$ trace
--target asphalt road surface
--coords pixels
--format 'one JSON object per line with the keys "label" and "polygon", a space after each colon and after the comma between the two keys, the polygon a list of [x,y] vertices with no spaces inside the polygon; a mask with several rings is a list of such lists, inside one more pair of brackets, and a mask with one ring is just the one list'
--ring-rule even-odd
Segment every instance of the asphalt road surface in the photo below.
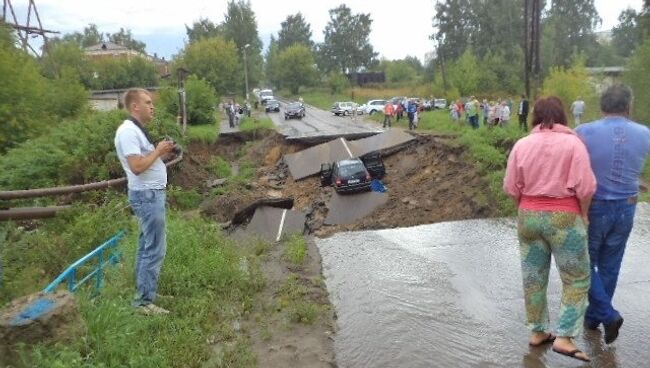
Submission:
{"label": "asphalt road surface", "polygon": [[[343,233],[316,241],[323,260],[323,271],[332,302],[336,308],[339,330],[334,338],[338,367],[613,367],[650,367],[649,333],[650,324],[650,205],[641,202],[638,207],[633,231],[628,244],[614,300],[615,305],[626,319],[617,341],[610,345],[604,345],[602,332],[586,331],[577,338],[577,344],[592,357],[592,363],[585,363],[554,353],[548,345],[531,349],[526,342],[529,334],[525,326],[525,314],[515,220],[508,219],[472,220],[425,225],[409,228]],[[557,322],[560,299],[561,282],[553,264],[548,289],[551,327]]]}
{"label": "asphalt road surface", "polygon": [[348,116],[336,116],[329,111],[325,111],[309,105],[305,104],[306,112],[306,116],[301,119],[291,119],[285,120],[284,115],[284,110],[286,105],[286,101],[281,101],[281,105],[280,112],[271,112],[267,113],[282,134],[289,140],[296,140],[307,141],[313,143],[318,143],[330,140],[339,137],[344,137],[350,139],[365,137],[379,133],[383,131],[376,123],[366,119],[366,115]]}

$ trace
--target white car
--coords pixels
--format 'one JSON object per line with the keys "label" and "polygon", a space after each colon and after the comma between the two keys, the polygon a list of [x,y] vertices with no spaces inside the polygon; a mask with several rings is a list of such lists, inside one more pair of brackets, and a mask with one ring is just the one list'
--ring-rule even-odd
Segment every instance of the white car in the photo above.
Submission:
{"label": "white car", "polygon": [[365,107],[365,113],[371,115],[378,112],[383,114],[384,108],[384,107],[387,101],[385,100],[370,100],[364,105]]}

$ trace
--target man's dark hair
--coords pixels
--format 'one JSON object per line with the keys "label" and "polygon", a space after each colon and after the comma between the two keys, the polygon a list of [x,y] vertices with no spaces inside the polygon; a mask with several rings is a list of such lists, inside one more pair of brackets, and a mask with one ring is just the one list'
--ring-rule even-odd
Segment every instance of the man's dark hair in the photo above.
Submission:
{"label": "man's dark hair", "polygon": [[601,112],[608,114],[628,113],[630,108],[633,96],[631,90],[628,86],[621,84],[615,84],[606,89],[601,96],[600,103]]}

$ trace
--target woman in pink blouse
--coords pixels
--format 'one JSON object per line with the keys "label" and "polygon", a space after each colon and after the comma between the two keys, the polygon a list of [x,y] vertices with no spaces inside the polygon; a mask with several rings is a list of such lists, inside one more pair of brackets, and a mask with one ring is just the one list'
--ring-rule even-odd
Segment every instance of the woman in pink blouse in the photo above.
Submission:
{"label": "woman in pink blouse", "polygon": [[[586,148],[574,131],[567,127],[567,120],[562,103],[556,96],[536,100],[533,115],[533,129],[531,134],[519,140],[514,146],[509,156],[504,183],[504,191],[518,203],[518,231],[527,321],[527,325],[531,332],[529,343],[533,347],[553,342],[553,351],[584,361],[590,361],[588,355],[578,349],[573,341],[574,337],[580,333],[588,300],[588,292],[590,284],[590,267],[586,231],[589,205],[596,188],[596,182]],[[553,254],[563,285],[559,319],[554,334],[550,332],[546,292],[551,260]]]}

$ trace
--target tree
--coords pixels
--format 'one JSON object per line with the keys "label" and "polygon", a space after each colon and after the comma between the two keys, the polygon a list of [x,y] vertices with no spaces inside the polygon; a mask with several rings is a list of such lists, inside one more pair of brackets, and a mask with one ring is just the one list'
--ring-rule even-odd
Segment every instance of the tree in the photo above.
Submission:
{"label": "tree", "polygon": [[582,97],[583,100],[589,101],[594,99],[595,92],[589,81],[589,76],[584,65],[584,59],[577,59],[569,70],[559,66],[551,68],[550,75],[544,79],[542,94],[546,96],[554,95],[558,97],[562,100],[567,111],[572,103],[578,97]]}
{"label": "tree", "polygon": [[41,60],[41,66],[42,74],[48,78],[52,79],[61,77],[64,69],[71,69],[75,71],[79,77],[89,74],[89,65],[84,56],[84,52],[76,42],[68,40],[69,41],[61,41],[53,44],[48,47],[48,51]]}
{"label": "tree", "polygon": [[136,57],[132,59],[121,58],[113,59],[101,59],[91,61],[89,67],[90,71],[88,75],[83,76],[83,81],[89,88],[98,90],[111,89],[117,89],[147,86],[158,86],[158,73],[155,64],[143,58]]}
{"label": "tree", "polygon": [[542,42],[545,65],[554,66],[570,67],[578,54],[594,49],[596,45],[596,40],[593,30],[601,21],[594,4],[594,0],[552,0],[550,9],[546,17],[543,21],[543,37]]}
{"label": "tree", "polygon": [[193,23],[192,27],[185,26],[188,39],[190,44],[202,39],[207,38],[220,36],[223,37],[224,35],[223,25],[216,25],[208,19],[204,18],[200,18],[199,21]]}
{"label": "tree", "polygon": [[64,42],[69,41],[76,43],[79,47],[83,48],[98,44],[103,42],[103,33],[99,32],[97,25],[91,23],[86,27],[84,28],[83,33],[77,32],[66,34],[61,38],[54,38],[49,41],[49,45],[55,44],[62,41]]}
{"label": "tree", "polygon": [[280,64],[278,57],[280,52],[279,48],[278,43],[272,34],[266,56],[266,62],[265,67],[266,77],[269,82],[278,89],[282,88],[282,79],[279,72]]}
{"label": "tree", "polygon": [[[263,61],[261,55],[262,43],[258,35],[256,19],[251,7],[250,1],[236,0],[230,0],[227,5],[227,11],[224,17],[224,21],[222,25],[225,39],[233,41],[238,51],[239,55],[243,55],[245,46],[249,45],[246,49],[249,85],[256,85],[261,78]],[[241,91],[243,90],[244,82],[244,65],[240,62],[238,77],[239,75]]]}
{"label": "tree", "polygon": [[306,45],[300,44],[295,44],[280,52],[278,56],[279,73],[278,73],[283,85],[290,89],[291,93],[295,95],[299,93],[300,87],[313,85],[317,76],[317,72],[314,66],[315,63],[313,53]]}
{"label": "tree", "polygon": [[125,30],[124,28],[120,28],[119,32],[107,35],[109,41],[126,47],[132,50],[138,51],[142,53],[146,53],[146,43],[133,39],[132,35],[131,30]]}
{"label": "tree", "polygon": [[174,62],[174,69],[183,66],[191,72],[209,83],[215,91],[217,95],[229,95],[237,91],[242,84],[242,79],[240,76],[240,68],[241,64],[238,51],[233,41],[227,41],[221,37],[214,37],[212,38],[205,38],[188,45],[184,51]]}
{"label": "tree", "polygon": [[449,78],[452,85],[457,88],[462,96],[468,96],[476,93],[481,75],[481,73],[477,58],[473,53],[471,49],[467,49],[459,59],[450,65],[449,70]]}
{"label": "tree", "polygon": [[306,23],[301,13],[300,12],[296,14],[287,16],[286,20],[281,23],[281,28],[278,34],[278,46],[281,51],[295,44],[302,44],[311,49],[315,46],[311,38],[312,34],[309,23]]}
{"label": "tree", "polygon": [[393,61],[389,61],[385,63],[385,69],[386,79],[390,82],[409,82],[414,80],[417,75],[416,71],[412,64],[404,60],[397,60]]}
{"label": "tree", "polygon": [[635,96],[635,100],[632,107],[633,107],[632,115],[635,120],[645,123],[646,125],[650,124],[650,106],[643,101],[647,101],[647,97],[650,93],[650,75],[647,70],[650,70],[650,37],[647,37],[644,43],[639,46],[630,60],[627,66],[627,70],[624,75],[624,80],[632,89]]}
{"label": "tree", "polygon": [[432,36],[438,43],[438,54],[450,60],[460,57],[469,45],[470,36],[476,27],[475,23],[476,17],[471,14],[472,8],[469,0],[448,0],[441,2],[437,2],[435,6],[436,14],[433,20],[433,27],[438,31]]}
{"label": "tree", "polygon": [[618,18],[619,24],[612,29],[612,43],[618,54],[624,57],[629,57],[637,46],[637,45],[643,41],[642,36],[642,31],[639,23],[641,15],[631,8],[629,8],[622,11]]}
{"label": "tree", "polygon": [[[214,108],[217,97],[211,84],[195,75],[190,75],[185,82],[185,89],[187,98],[188,116],[188,122],[190,125],[213,124],[217,121]],[[171,116],[177,116],[179,109],[178,88],[167,86],[161,89],[159,105],[162,110]]]}
{"label": "tree", "polygon": [[337,8],[329,10],[330,19],[324,31],[324,41],[319,47],[320,58],[319,59],[321,68],[326,72],[337,70],[343,73],[356,71],[361,67],[370,67],[373,63],[377,55],[369,41],[369,37],[372,21],[369,14],[359,14],[353,15],[350,8],[342,4]]}

